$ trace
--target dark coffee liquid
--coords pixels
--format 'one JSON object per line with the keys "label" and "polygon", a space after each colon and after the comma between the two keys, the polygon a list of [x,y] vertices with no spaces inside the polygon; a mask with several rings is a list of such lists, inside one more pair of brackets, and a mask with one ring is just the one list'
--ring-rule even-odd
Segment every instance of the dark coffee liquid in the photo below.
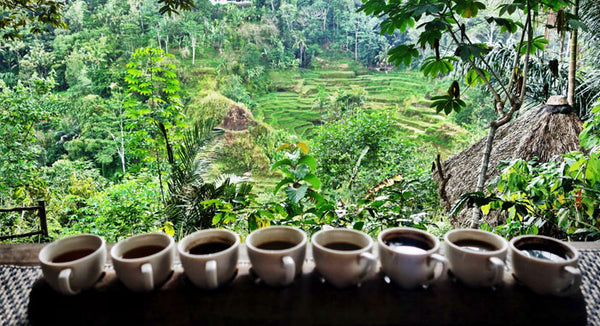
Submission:
{"label": "dark coffee liquid", "polygon": [[132,259],[144,257],[154,254],[164,249],[165,248],[164,246],[150,245],[145,245],[147,246],[143,246],[137,247],[128,251],[123,254],[123,258],[128,259]]}
{"label": "dark coffee liquid", "polygon": [[79,249],[71,251],[62,254],[52,259],[53,264],[54,263],[61,263],[73,261],[82,258],[95,252],[95,249]]}
{"label": "dark coffee liquid", "polygon": [[295,246],[296,244],[291,242],[285,241],[269,241],[271,242],[266,242],[261,244],[257,246],[259,249],[270,250],[283,250],[291,248]]}
{"label": "dark coffee liquid", "polygon": [[202,243],[197,245],[193,247],[189,250],[189,253],[193,255],[204,255],[216,253],[228,249],[231,245],[232,244],[221,242],[209,242],[207,243]]}
{"label": "dark coffee liquid", "polygon": [[471,251],[477,252],[481,252],[494,251],[499,249],[490,243],[478,240],[470,239],[465,239],[454,242],[454,244],[464,249]]}
{"label": "dark coffee liquid", "polygon": [[530,257],[547,260],[555,262],[562,262],[570,258],[566,251],[561,248],[557,246],[551,246],[542,244],[534,243],[525,244],[518,246],[519,250]]}
{"label": "dark coffee liquid", "polygon": [[351,251],[358,250],[362,249],[362,247],[352,243],[346,242],[333,242],[331,243],[325,244],[324,246],[329,249],[343,251]]}
{"label": "dark coffee liquid", "polygon": [[410,254],[414,254],[423,253],[433,248],[426,242],[412,237],[402,236],[396,236],[384,240],[384,243],[389,246],[394,250],[400,252]]}

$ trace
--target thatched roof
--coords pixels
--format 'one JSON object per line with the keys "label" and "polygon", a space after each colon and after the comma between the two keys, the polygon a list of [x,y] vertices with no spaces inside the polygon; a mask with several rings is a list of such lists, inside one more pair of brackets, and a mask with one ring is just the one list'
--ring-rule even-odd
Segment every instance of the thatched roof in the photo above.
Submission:
{"label": "thatched roof", "polygon": [[[502,161],[509,161],[521,158],[527,160],[538,157],[540,161],[546,162],[558,155],[573,151],[580,150],[578,136],[582,129],[582,122],[568,105],[548,105],[537,109],[531,110],[526,112],[515,120],[499,128],[494,139],[487,176],[486,187],[492,179],[500,174],[498,168]],[[443,172],[447,179],[444,190],[442,188],[443,184],[437,168],[433,174],[440,187],[441,200],[443,205],[448,210],[461,194],[475,191],[486,140],[485,137],[462,152],[452,156],[442,163]],[[465,209],[457,215],[457,219],[452,221],[455,226],[469,226],[472,211]],[[492,225],[498,225],[497,216],[484,216],[485,221]]]}

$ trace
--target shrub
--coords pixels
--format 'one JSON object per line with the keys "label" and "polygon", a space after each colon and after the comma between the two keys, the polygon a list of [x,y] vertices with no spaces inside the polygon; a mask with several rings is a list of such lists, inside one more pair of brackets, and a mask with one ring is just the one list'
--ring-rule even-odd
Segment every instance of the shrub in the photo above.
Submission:
{"label": "shrub", "polygon": [[103,191],[87,199],[85,206],[80,208],[76,213],[70,217],[70,226],[64,229],[67,234],[92,233],[104,237],[107,241],[114,242],[135,234],[155,231],[161,228],[165,222],[163,214],[157,178],[147,171],[143,171],[135,176],[127,175],[120,184],[112,184]]}
{"label": "shrub", "polygon": [[224,166],[224,172],[240,174],[250,171],[257,174],[266,174],[269,168],[269,159],[264,153],[262,148],[255,143],[254,137],[250,137],[250,132],[246,131],[238,132],[226,136],[225,143],[222,150],[219,153],[219,160]]}

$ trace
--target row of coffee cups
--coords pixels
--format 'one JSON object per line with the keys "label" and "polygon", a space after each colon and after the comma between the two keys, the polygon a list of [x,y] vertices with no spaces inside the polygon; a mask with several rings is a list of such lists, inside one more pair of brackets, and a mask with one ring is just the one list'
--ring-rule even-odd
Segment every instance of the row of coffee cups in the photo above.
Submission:
{"label": "row of coffee cups", "polygon": [[[509,247],[512,257],[512,270],[515,277],[539,294],[567,295],[576,291],[581,281],[581,275],[577,267],[578,253],[572,246],[552,238],[541,236],[520,236],[508,242],[503,238],[485,231],[465,229],[451,231],[445,235],[445,256],[440,254],[441,245],[437,238],[426,232],[411,228],[395,228],[382,231],[377,238],[381,267],[386,276],[401,287],[409,289],[429,285],[445,273],[448,268],[460,282],[473,287],[493,287],[502,283],[506,267],[505,263]],[[236,275],[240,237],[236,233],[221,229],[200,230],[189,235],[176,244],[171,236],[160,233],[143,234],[120,241],[111,249],[111,257],[118,278],[131,290],[141,292],[150,291],[163,282],[171,275],[175,250],[177,250],[186,276],[199,288],[213,289],[230,282]],[[94,235],[77,235],[56,241],[43,248],[39,256],[45,278],[54,289],[65,294],[75,294],[94,285],[102,273],[106,255],[106,246],[103,239]],[[378,261],[372,252],[374,242],[370,236],[362,232],[348,229],[324,229],[314,234],[311,240],[316,269],[326,281],[339,288],[359,284],[374,271]],[[282,226],[273,226],[254,231],[246,238],[246,247],[253,271],[264,283],[274,286],[290,285],[302,271],[308,238],[305,232],[297,228]]]}

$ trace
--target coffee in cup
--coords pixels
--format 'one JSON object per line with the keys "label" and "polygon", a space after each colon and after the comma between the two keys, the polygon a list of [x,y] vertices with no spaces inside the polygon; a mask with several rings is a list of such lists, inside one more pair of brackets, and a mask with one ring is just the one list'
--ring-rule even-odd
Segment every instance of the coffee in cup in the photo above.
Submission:
{"label": "coffee in cup", "polygon": [[53,289],[61,293],[69,295],[74,295],[85,289],[92,287],[98,280],[103,272],[106,259],[106,247],[104,239],[98,236],[90,234],[81,234],[67,237],[48,244],[41,250],[38,256],[44,277]]}
{"label": "coffee in cup", "polygon": [[182,239],[177,246],[179,255],[185,274],[197,287],[207,289],[214,289],[232,280],[237,270],[238,252],[240,241],[239,235],[231,231],[220,229],[209,229],[195,232]]}
{"label": "coffee in cup", "polygon": [[307,241],[307,236],[305,232],[297,228],[285,226],[272,226],[253,231],[246,239],[246,246],[254,273],[265,283],[272,286],[284,286],[292,283],[297,275],[301,275],[304,261]]}
{"label": "coffee in cup", "polygon": [[[448,263],[445,257],[439,254],[440,248],[440,243],[435,237],[428,233],[418,229],[412,228],[393,228],[382,231],[378,236],[379,256],[384,273],[396,284],[405,289],[413,289],[419,287],[428,285],[446,273]],[[441,267],[436,274],[436,269],[437,265]]]}
{"label": "coffee in cup", "polygon": [[508,244],[505,239],[493,233],[480,230],[470,229],[458,229],[448,232],[445,236],[445,254],[449,262],[449,268],[456,278],[464,284],[473,287],[492,287],[501,284],[503,279],[505,267],[505,261],[508,250]]}
{"label": "coffee in cup", "polygon": [[147,292],[152,290],[167,280],[172,272],[172,268],[174,252],[174,241],[172,237],[163,233],[149,233],[131,237],[121,241],[114,246],[111,251],[111,256],[117,276],[125,286],[134,291],[139,292]]}
{"label": "coffee in cup", "polygon": [[511,262],[513,274],[518,280],[537,293],[564,296],[572,294],[578,291],[581,281],[581,273],[577,267],[577,264],[579,256],[577,250],[568,244],[550,237],[535,235],[527,235],[514,238],[510,242]]}
{"label": "coffee in cup", "polygon": [[375,256],[371,253],[373,245],[373,241],[370,236],[362,232],[348,229],[325,229],[314,234],[312,238],[313,255],[315,262],[317,271],[323,276],[325,280],[336,287],[341,288],[360,284],[374,269],[377,263]]}

